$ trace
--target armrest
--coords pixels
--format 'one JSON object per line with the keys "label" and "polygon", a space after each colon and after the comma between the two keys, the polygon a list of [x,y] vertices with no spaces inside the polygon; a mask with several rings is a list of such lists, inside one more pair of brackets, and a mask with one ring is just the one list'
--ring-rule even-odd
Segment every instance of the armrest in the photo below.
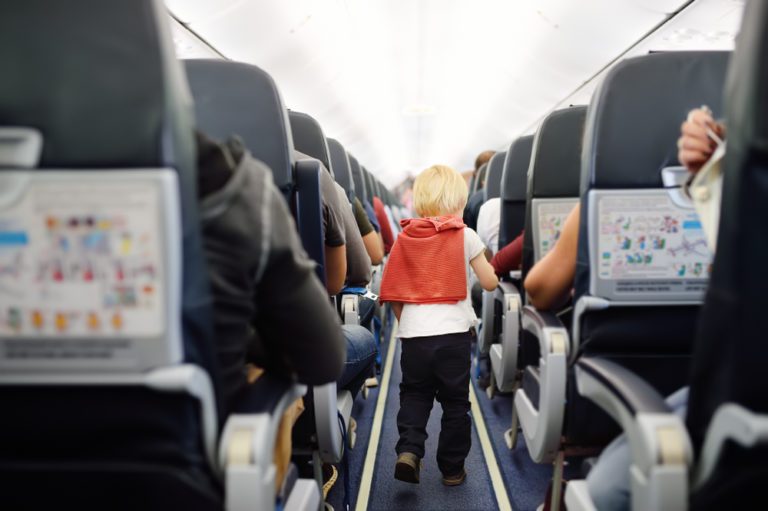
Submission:
{"label": "armrest", "polygon": [[576,382],[579,393],[594,402],[615,419],[625,431],[632,456],[630,469],[633,509],[684,509],[688,496],[688,471],[692,458],[691,444],[682,420],[671,411],[660,394],[647,383],[628,370],[612,362],[596,358],[581,357],[576,366]]}
{"label": "armrest", "polygon": [[505,281],[500,281],[497,289],[497,293],[501,293],[502,295],[513,294],[520,294],[519,290],[513,283]]}
{"label": "armrest", "polygon": [[[235,405],[235,411],[227,418],[221,438],[219,454],[220,467],[225,467],[232,463],[247,463],[265,467],[272,463],[272,449],[280,422],[285,411],[292,402],[306,393],[306,387],[270,375],[265,373],[249,387],[247,395]],[[247,434],[251,437],[249,441],[236,436]],[[240,449],[247,444],[251,452]]]}
{"label": "armrest", "polygon": [[564,353],[566,357],[569,351],[569,337],[568,332],[560,319],[555,313],[547,311],[540,311],[530,306],[523,307],[523,316],[522,321],[524,330],[538,337],[542,358],[551,353]]}
{"label": "armrest", "polygon": [[540,345],[539,383],[539,402],[537,407],[524,390],[518,390],[515,396],[515,406],[526,441],[526,445],[533,460],[539,463],[548,463],[554,461],[559,450],[563,424],[568,370],[567,357],[569,346],[569,334],[555,313],[540,311],[526,305],[523,309],[522,325],[524,330],[536,336]]}
{"label": "armrest", "polygon": [[251,509],[273,509],[275,501],[275,484],[276,470],[273,462],[274,448],[279,427],[284,413],[290,404],[306,392],[306,387],[281,380],[264,374],[250,388],[246,399],[238,404],[238,411],[230,415],[224,427],[219,452],[220,466],[225,470],[226,507],[227,511],[237,511]]}
{"label": "armrest", "polygon": [[764,414],[756,414],[741,406],[733,403],[727,403],[720,406],[717,410],[707,431],[699,463],[693,480],[694,488],[702,486],[710,477],[716,466],[726,442],[730,440],[742,447],[749,448],[761,444],[768,444],[768,416]]}
{"label": "armrest", "polygon": [[[327,384],[312,388],[315,418],[315,429],[319,456],[324,462],[337,463],[342,459],[344,447],[337,415],[342,411],[345,415],[344,420],[347,421],[351,410],[351,406],[345,406],[344,400],[340,401],[339,397],[346,397],[347,392],[339,392],[335,381]],[[346,409],[340,411],[340,407]]]}

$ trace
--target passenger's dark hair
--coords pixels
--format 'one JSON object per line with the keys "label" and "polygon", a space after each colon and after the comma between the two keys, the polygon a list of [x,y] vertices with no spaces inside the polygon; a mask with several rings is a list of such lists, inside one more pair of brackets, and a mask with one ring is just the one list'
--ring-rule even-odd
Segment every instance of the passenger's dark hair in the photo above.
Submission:
{"label": "passenger's dark hair", "polygon": [[475,161],[475,165],[474,167],[476,173],[482,165],[488,162],[495,153],[496,152],[491,150],[487,150],[482,152],[476,157]]}

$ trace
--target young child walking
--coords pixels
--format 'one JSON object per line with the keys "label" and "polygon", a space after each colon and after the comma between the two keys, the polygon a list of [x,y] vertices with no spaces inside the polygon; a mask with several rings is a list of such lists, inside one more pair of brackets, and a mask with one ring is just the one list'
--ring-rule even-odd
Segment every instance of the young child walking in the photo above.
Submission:
{"label": "young child walking", "polygon": [[383,302],[391,302],[399,324],[398,335],[402,340],[400,399],[400,408],[397,418],[399,437],[396,447],[398,457],[395,469],[395,478],[410,483],[418,483],[427,432],[426,427],[435,398],[441,405],[443,414],[436,458],[446,486],[462,485],[466,477],[464,462],[471,446],[471,431],[469,393],[471,354],[471,328],[478,322],[470,302],[469,285],[470,268],[475,272],[483,288],[490,291],[497,287],[499,281],[485,256],[485,248],[477,233],[463,224],[461,217],[467,200],[468,190],[464,178],[449,166],[435,165],[425,170],[416,178],[413,188],[413,207],[419,218],[402,220],[403,230],[394,244],[382,279],[380,297]]}

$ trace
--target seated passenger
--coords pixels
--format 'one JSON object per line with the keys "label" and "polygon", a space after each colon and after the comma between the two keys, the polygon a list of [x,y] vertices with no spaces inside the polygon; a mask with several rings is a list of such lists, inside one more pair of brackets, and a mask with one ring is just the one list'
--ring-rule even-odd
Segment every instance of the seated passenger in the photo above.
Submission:
{"label": "seated passenger", "polygon": [[[484,201],[485,195],[483,191],[485,181],[481,181],[478,185],[476,190],[469,198],[463,213],[464,223],[473,230],[477,230],[477,223],[479,211]],[[476,157],[475,164],[475,178],[479,179],[481,174],[480,169],[487,164],[495,153],[495,151],[485,150]]]}
{"label": "seated passenger", "polygon": [[405,220],[403,231],[396,241],[385,269],[381,286],[381,301],[390,302],[399,322],[398,334],[402,341],[400,399],[400,408],[397,418],[399,437],[396,448],[398,457],[395,469],[395,479],[418,484],[421,460],[425,453],[426,427],[435,398],[441,403],[443,412],[436,460],[446,486],[459,485],[465,480],[464,462],[471,445],[468,391],[470,374],[471,328],[478,322],[469,300],[470,269],[476,274],[483,288],[490,291],[497,287],[498,280],[484,254],[485,248],[476,233],[464,225],[460,218],[467,199],[467,184],[458,172],[446,166],[433,166],[422,172],[414,182],[414,208],[420,218]]}
{"label": "seated passenger", "polygon": [[477,218],[477,233],[493,255],[499,251],[498,245],[499,231],[501,220],[501,199],[497,197],[488,200],[480,207]]}
{"label": "seated passenger", "polygon": [[[237,139],[220,145],[197,133],[198,167],[198,190],[204,248],[208,262],[216,337],[216,350],[222,385],[224,416],[237,411],[249,412],[249,400],[260,397],[249,393],[249,386],[262,370],[310,385],[321,385],[338,380],[344,367],[345,345],[338,319],[314,270],[314,264],[303,250],[292,219],[281,194],[273,182],[270,170],[252,158]],[[275,443],[276,486],[279,492],[290,462],[292,427],[304,407],[299,398],[283,415]]]}
{"label": "seated passenger", "polygon": [[[347,196],[342,187],[335,182],[329,172],[323,171],[320,175],[325,242],[327,287],[329,294],[334,295],[340,293],[344,286],[355,287],[365,287],[371,279],[371,262],[368,256]],[[342,330],[347,343],[347,358],[342,376],[337,382],[339,388],[350,391],[354,399],[361,388],[364,381],[372,372],[377,350],[375,340],[372,333],[361,325],[343,325]],[[297,152],[301,157],[310,158],[303,155]]]}
{"label": "seated passenger", "polygon": [[[601,454],[598,461],[588,475],[587,484],[591,498],[598,509],[627,510],[630,506],[630,492],[629,469],[631,462],[631,453],[626,437],[622,434],[611,443]],[[718,145],[708,134],[708,129],[721,139],[725,138],[725,127],[714,120],[709,112],[703,109],[695,109],[689,113],[687,120],[682,124],[680,137],[678,141],[678,158],[681,164],[687,168],[693,177],[711,157]],[[668,397],[666,402],[676,415],[684,418],[687,412],[688,396],[688,387],[684,387]]]}
{"label": "seated passenger", "polygon": [[198,133],[198,194],[200,199],[204,246],[211,275],[210,281],[214,305],[217,348],[226,411],[230,411],[248,390],[246,364],[251,363],[275,374],[295,375],[300,383],[319,385],[334,381],[341,375],[344,362],[344,343],[339,322],[314,271],[314,264],[304,252],[291,216],[279,191],[274,184],[269,170],[251,157],[237,139],[219,145]]}
{"label": "seated passenger", "polygon": [[[384,244],[381,232],[381,228],[372,206],[366,201],[364,205],[358,198],[354,198],[353,203],[353,207],[355,211],[355,216],[364,242],[373,266],[377,266],[382,263],[385,254],[384,249]],[[368,237],[364,232],[373,233],[373,237]],[[370,225],[372,231],[368,230],[367,225]]]}
{"label": "seated passenger", "polygon": [[385,254],[389,254],[394,243],[394,235],[382,201],[377,197],[373,196],[373,206],[376,216],[381,227],[381,234],[383,239]]}

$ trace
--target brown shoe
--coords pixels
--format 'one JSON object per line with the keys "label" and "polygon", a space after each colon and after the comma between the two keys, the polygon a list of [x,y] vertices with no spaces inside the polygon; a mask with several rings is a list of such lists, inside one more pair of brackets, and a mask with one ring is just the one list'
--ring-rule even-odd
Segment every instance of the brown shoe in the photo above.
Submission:
{"label": "brown shoe", "polygon": [[444,485],[449,486],[456,486],[460,485],[465,481],[466,477],[466,470],[462,468],[461,472],[455,475],[449,476],[444,475],[442,481]]}
{"label": "brown shoe", "polygon": [[398,456],[395,469],[395,479],[405,482],[415,484],[419,484],[419,477],[421,465],[421,461],[414,453],[404,452]]}

